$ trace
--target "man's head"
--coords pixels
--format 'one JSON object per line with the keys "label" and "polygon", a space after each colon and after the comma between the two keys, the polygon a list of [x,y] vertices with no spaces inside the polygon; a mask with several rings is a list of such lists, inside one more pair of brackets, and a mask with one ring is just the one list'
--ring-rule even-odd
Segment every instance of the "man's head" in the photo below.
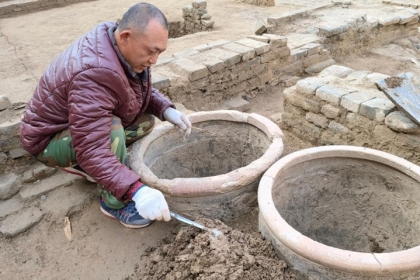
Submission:
{"label": "man's head", "polygon": [[166,50],[168,35],[168,24],[166,19],[162,12],[159,9],[152,5],[147,3],[140,3],[133,6],[123,15],[114,34],[117,45],[123,57],[138,74],[146,68],[156,63],[159,54]]}

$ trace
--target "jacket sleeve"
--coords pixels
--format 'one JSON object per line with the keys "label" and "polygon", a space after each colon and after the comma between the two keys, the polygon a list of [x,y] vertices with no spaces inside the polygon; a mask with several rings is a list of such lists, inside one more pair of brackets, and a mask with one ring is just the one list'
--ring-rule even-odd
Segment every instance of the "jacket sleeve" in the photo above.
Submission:
{"label": "jacket sleeve", "polygon": [[[160,120],[164,121],[163,113],[168,107],[172,107],[175,108],[174,104],[166,97],[156,89],[152,87],[151,88],[151,96],[150,101],[146,110],[146,113],[148,113],[153,115],[159,118]],[[149,80],[150,85],[151,83],[151,75],[150,73]],[[149,69],[149,70],[151,74],[151,70]]]}
{"label": "jacket sleeve", "polygon": [[123,197],[133,183],[141,179],[137,174],[121,163],[115,154],[111,152],[111,140],[110,136],[112,117],[113,119],[112,111],[124,100],[119,100],[117,92],[124,92],[124,82],[114,82],[122,78],[116,73],[112,71],[102,69],[100,70],[90,69],[82,72],[77,75],[69,86],[68,106],[69,112],[69,129],[71,134],[77,162],[81,167],[108,191],[119,200],[124,201]]}

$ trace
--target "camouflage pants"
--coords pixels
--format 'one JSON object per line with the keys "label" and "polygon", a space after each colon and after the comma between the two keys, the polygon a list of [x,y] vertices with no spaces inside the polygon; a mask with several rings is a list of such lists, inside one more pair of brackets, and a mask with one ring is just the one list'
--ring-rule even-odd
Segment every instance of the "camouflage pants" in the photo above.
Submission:
{"label": "camouflage pants", "polygon": [[[111,139],[111,151],[116,155],[120,162],[126,165],[127,153],[127,147],[139,139],[152,131],[155,120],[153,115],[145,114],[137,119],[132,125],[124,129],[119,118],[114,116],[112,120],[110,137]],[[71,135],[69,129],[66,129],[53,137],[46,148],[34,157],[45,165],[51,167],[68,167],[77,165],[76,156],[73,148]],[[120,209],[125,205],[106,191],[101,188],[100,193],[104,198],[107,205],[115,209]]]}

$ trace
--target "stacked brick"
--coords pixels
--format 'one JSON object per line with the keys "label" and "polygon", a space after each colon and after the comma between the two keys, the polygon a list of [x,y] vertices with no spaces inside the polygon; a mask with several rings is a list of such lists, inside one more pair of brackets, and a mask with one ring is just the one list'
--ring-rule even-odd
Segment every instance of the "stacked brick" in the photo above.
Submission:
{"label": "stacked brick", "polygon": [[365,71],[355,71],[346,67],[334,65],[325,69],[317,76],[300,80],[295,85],[284,90],[285,102],[285,112],[281,114],[281,127],[292,132],[316,145],[344,144],[349,145],[366,146],[390,152],[415,162],[420,162],[420,127],[405,115],[389,100],[385,94],[377,89],[375,82],[389,77],[379,73],[372,73]]}
{"label": "stacked brick", "polygon": [[[198,46],[192,49],[178,54],[174,54],[174,58],[161,62],[154,69],[155,76],[154,85],[169,96],[172,100],[183,103],[187,107],[198,110],[194,100],[199,100],[199,104],[215,105],[221,101],[248,94],[254,95],[258,90],[263,90],[268,84],[275,85],[279,83],[281,77],[274,77],[277,69],[287,67],[290,51],[287,45],[287,38],[270,34],[266,36],[264,42],[247,38],[233,42],[221,40]],[[168,76],[172,79],[164,78]]]}
{"label": "stacked brick", "polygon": [[410,0],[401,0],[395,1],[385,0],[381,2],[384,4],[393,5],[397,6],[410,7],[415,9],[419,8],[420,4],[416,1]]}

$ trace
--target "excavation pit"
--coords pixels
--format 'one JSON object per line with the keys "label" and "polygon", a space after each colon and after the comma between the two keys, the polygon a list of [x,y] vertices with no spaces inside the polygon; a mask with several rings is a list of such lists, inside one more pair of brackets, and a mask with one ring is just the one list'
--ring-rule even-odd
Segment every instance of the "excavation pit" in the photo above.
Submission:
{"label": "excavation pit", "polygon": [[400,158],[387,153],[367,148],[344,146],[327,146],[302,150],[291,154],[276,162],[264,175],[259,185],[258,200],[260,209],[259,226],[263,235],[271,241],[278,252],[285,259],[302,275],[302,279],[420,279],[420,167]]}
{"label": "excavation pit", "polygon": [[168,123],[157,127],[147,136],[134,144],[128,158],[130,167],[140,175],[143,182],[162,191],[167,199],[170,209],[190,218],[204,217],[228,221],[236,218],[258,204],[256,192],[260,178],[267,169],[280,158],[283,148],[282,133],[278,126],[266,118],[256,114],[250,114],[234,111],[222,111],[200,112],[189,115],[193,128],[190,136],[186,140],[177,128]]}

